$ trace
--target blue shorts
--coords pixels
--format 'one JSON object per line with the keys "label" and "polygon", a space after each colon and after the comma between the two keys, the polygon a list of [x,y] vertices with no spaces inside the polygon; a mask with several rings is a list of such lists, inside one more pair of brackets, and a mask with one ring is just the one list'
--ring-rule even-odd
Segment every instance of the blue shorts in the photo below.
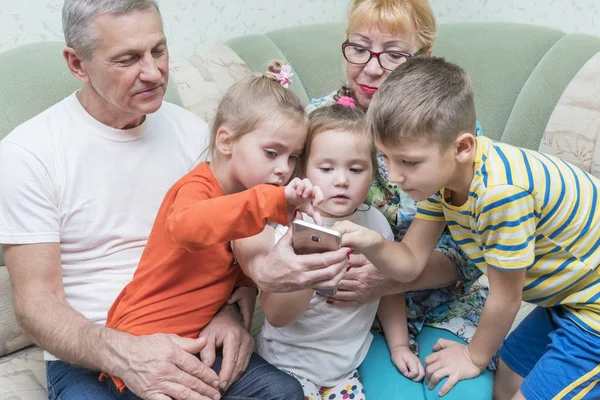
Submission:
{"label": "blue shorts", "polygon": [[500,352],[500,357],[511,369],[525,379],[520,389],[527,400],[600,399],[600,337],[583,329],[568,317],[564,309],[560,307],[549,308],[537,307],[525,318],[503,343]]}

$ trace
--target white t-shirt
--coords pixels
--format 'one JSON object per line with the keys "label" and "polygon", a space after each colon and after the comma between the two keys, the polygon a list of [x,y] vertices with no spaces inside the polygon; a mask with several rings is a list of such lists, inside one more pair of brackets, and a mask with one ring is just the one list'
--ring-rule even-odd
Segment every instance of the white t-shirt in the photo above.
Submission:
{"label": "white t-shirt", "polygon": [[192,169],[207,146],[209,137],[207,125],[197,116],[178,106],[165,102],[157,112],[148,116],[140,126],[127,130],[113,129],[101,123],[88,114],[73,94],[15,129],[0,144],[0,244],[60,243],[63,279],[67,300],[73,308],[95,324],[105,325],[108,310],[119,293],[131,279],[139,261],[157,212],[167,190],[181,177]]}
{"label": "white t-shirt", "polygon": [[[263,327],[257,339],[257,352],[266,360],[277,367],[283,368],[306,378],[318,385],[328,387],[337,385],[342,377],[357,368],[365,358],[373,338],[370,330],[378,309],[379,300],[359,307],[342,307],[326,304],[327,298],[314,294],[306,311],[293,323],[280,328],[273,327],[266,319]],[[378,232],[388,239],[393,240],[393,233],[384,215],[376,209],[362,204],[353,215],[342,219],[323,218],[323,226],[330,227],[338,220],[348,220]],[[277,226],[274,237],[278,240],[285,234],[287,227]],[[309,217],[305,216],[305,220],[313,222]]]}

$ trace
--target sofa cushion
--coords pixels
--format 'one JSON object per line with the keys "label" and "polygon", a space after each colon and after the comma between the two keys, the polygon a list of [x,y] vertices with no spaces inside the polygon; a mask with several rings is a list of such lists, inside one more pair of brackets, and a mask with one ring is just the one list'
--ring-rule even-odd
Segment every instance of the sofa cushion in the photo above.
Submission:
{"label": "sofa cushion", "polygon": [[554,155],[575,165],[587,172],[591,173],[600,178],[600,51],[590,59],[576,74],[562,94],[549,120],[540,145],[540,151]]}
{"label": "sofa cushion", "polygon": [[0,353],[0,357],[6,354],[9,354],[32,344],[21,332],[15,316],[10,280],[6,267],[0,266]]}
{"label": "sofa cushion", "polygon": [[43,351],[37,347],[28,347],[28,348],[0,359],[0,399],[23,400],[44,400],[49,398],[46,392],[46,370],[45,363],[43,359]]}
{"label": "sofa cushion", "polygon": [[[284,32],[287,30],[270,32],[264,35],[248,35],[231,39],[225,43],[230,47],[245,61],[252,71],[265,71],[269,60],[276,59],[291,65],[295,74],[292,78],[292,83],[289,88],[297,94],[302,104],[306,104],[310,101],[311,95],[304,83],[307,78],[303,71],[308,69],[313,71],[312,65],[315,63],[307,63],[303,60],[299,63],[294,62],[293,54],[297,51],[297,46],[290,52],[283,52],[271,38],[271,33]],[[326,89],[329,81],[322,81],[323,93],[328,93],[334,89]],[[340,80],[336,79],[332,85],[338,86]],[[323,54],[315,54],[315,59],[319,59]],[[322,41],[317,41],[319,45],[328,42]],[[302,29],[307,27],[299,27],[290,29]],[[297,34],[296,38],[301,38]],[[314,28],[318,29],[319,25]]]}

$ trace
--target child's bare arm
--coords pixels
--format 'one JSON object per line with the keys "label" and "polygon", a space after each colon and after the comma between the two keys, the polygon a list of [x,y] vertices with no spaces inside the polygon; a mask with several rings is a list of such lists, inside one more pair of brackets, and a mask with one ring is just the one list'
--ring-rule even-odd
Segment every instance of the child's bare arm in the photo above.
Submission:
{"label": "child's bare arm", "polygon": [[524,285],[526,270],[524,269],[510,271],[506,270],[499,270],[489,267],[488,271],[489,285],[489,294],[486,301],[478,328],[469,346],[469,352],[475,364],[482,368],[486,367],[508,333],[520,308],[522,299],[522,289]]}
{"label": "child's bare arm", "polygon": [[426,367],[430,388],[435,387],[441,379],[447,376],[447,380],[440,390],[439,395],[443,396],[460,380],[476,377],[485,369],[507,335],[520,307],[522,296],[522,290],[525,279],[526,270],[499,270],[489,267],[488,272],[490,291],[484,307],[478,328],[470,343],[466,346],[456,342],[440,339],[433,348],[435,352],[426,358]]}
{"label": "child's bare arm", "polygon": [[306,311],[314,292],[311,288],[299,291],[288,293],[277,293],[261,292],[260,299],[261,306],[266,318],[271,325],[275,327],[280,327],[285,326],[294,322]]}
{"label": "child's bare arm", "polygon": [[404,293],[382,297],[380,303],[378,311],[378,316],[383,328],[388,346],[394,363],[403,375],[415,381],[419,381],[423,379],[425,372],[424,368],[419,358],[410,350],[409,343],[408,330],[406,312],[406,305]]}
{"label": "child's bare arm", "polygon": [[387,343],[390,350],[399,346],[404,346],[408,347],[409,343],[407,323],[406,312],[406,306],[404,294],[399,294],[381,297],[377,315],[385,333]]}
{"label": "child's bare arm", "polygon": [[342,233],[342,246],[350,247],[365,255],[375,267],[395,280],[402,282],[411,282],[418,278],[423,271],[429,258],[435,247],[446,225],[445,222],[437,222],[415,219],[411,224],[402,242],[395,242],[391,240],[387,240],[380,234],[371,230],[348,221],[338,222],[332,227]]}

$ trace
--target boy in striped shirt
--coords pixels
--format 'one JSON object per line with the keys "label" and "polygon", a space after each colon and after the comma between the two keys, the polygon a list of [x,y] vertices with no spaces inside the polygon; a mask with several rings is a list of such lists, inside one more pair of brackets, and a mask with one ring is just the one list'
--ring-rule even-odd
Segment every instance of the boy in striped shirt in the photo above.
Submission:
{"label": "boy in striped shirt", "polygon": [[[600,180],[572,165],[557,158],[475,136],[475,110],[471,82],[463,69],[440,58],[413,58],[395,70],[380,88],[369,108],[367,119],[377,147],[385,158],[390,179],[418,203],[417,215],[402,242],[394,243],[367,229],[345,221],[333,226],[343,234],[342,245],[354,248],[366,256],[376,267],[400,281],[410,282],[420,275],[443,230],[448,227],[454,239],[489,279],[490,291],[477,332],[468,346],[440,339],[426,362],[429,388],[438,387],[438,395],[445,395],[458,381],[478,376],[500,347],[500,360],[495,379],[495,399],[599,399],[600,395],[600,207],[598,200]],[[524,299],[539,306],[504,340]]]}

